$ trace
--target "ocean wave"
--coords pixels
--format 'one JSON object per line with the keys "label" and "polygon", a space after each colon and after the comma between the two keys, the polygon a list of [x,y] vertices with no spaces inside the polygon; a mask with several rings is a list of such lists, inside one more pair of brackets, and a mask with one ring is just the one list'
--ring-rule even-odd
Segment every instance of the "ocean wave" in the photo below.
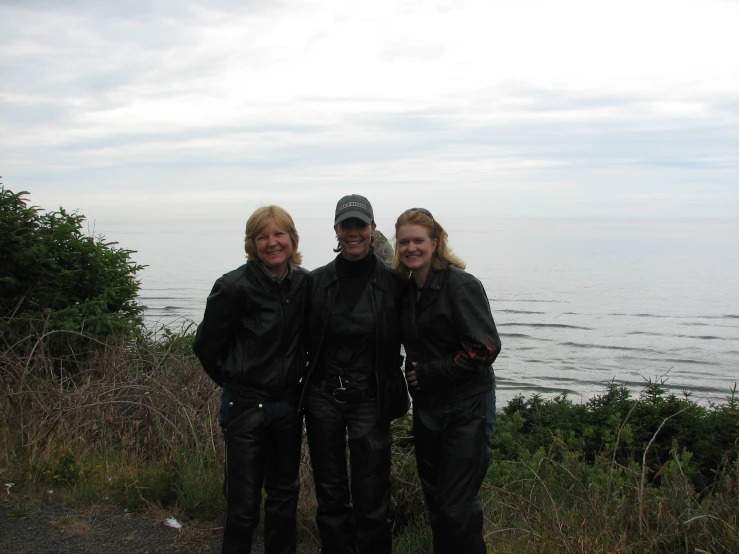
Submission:
{"label": "ocean wave", "polygon": [[688,364],[697,365],[718,366],[722,365],[720,363],[684,358],[666,358],[661,361],[672,363]]}
{"label": "ocean wave", "polygon": [[690,326],[699,326],[719,328],[739,329],[739,326],[735,325],[726,324],[712,323],[690,322],[684,322],[679,325]]}
{"label": "ocean wave", "polygon": [[529,303],[549,303],[566,304],[570,304],[571,302],[567,300],[545,299],[535,299],[523,298],[512,296],[508,296],[504,297],[486,297],[491,302],[506,302]]}
{"label": "ocean wave", "polygon": [[553,300],[531,299],[515,299],[516,302],[539,303],[563,303],[567,304],[571,303],[569,301],[561,300]]}
{"label": "ocean wave", "polygon": [[647,352],[654,353],[660,353],[660,351],[648,348],[626,347],[622,346],[602,345],[592,344],[588,344],[569,342],[560,343],[561,346],[567,346],[579,348],[592,349],[604,349],[608,350],[629,351]]}
{"label": "ocean wave", "polygon": [[495,313],[509,313],[513,314],[534,315],[543,315],[546,313],[544,312],[533,311],[517,310],[509,309],[506,309],[502,310],[494,310]]}
{"label": "ocean wave", "polygon": [[574,380],[573,378],[569,377],[564,377],[548,376],[545,378],[549,381],[555,382],[566,382],[571,383],[575,382],[578,383],[582,383],[586,381],[578,380]]}
{"label": "ocean wave", "polygon": [[579,393],[568,388],[561,388],[532,384],[521,384],[517,385],[499,384],[496,383],[496,388],[503,390],[514,390],[525,391],[549,394],[551,393],[556,394],[579,395]]}
{"label": "ocean wave", "polygon": [[519,338],[530,339],[540,341],[551,341],[551,339],[541,338],[522,333],[498,333],[502,337],[515,338]]}
{"label": "ocean wave", "polygon": [[624,334],[629,335],[642,335],[647,336],[668,337],[685,338],[705,340],[736,340],[731,337],[723,337],[711,335],[688,335],[680,334],[662,333],[658,333],[639,331],[632,331]]}
{"label": "ocean wave", "polygon": [[710,335],[696,335],[698,336],[690,335],[672,335],[681,338],[687,338],[705,340],[737,340],[729,337],[722,337]]}
{"label": "ocean wave", "polygon": [[508,326],[521,326],[539,328],[561,328],[566,329],[589,330],[594,330],[593,328],[563,324],[549,323],[519,323],[513,322],[511,323],[502,323],[498,325],[499,327]]}
{"label": "ocean wave", "polygon": [[670,316],[657,314],[643,313],[630,314],[628,313],[613,312],[608,314],[609,316],[620,317],[627,317],[650,318],[669,318],[673,316]]}
{"label": "ocean wave", "polygon": [[[679,338],[683,338],[703,340],[727,340],[731,341],[733,340],[737,340],[737,337],[726,337],[711,335],[695,335],[675,334],[653,334],[657,336],[663,336]],[[654,333],[642,333],[645,334],[652,334]]]}
{"label": "ocean wave", "polygon": [[[646,313],[634,313],[612,312],[606,315],[617,317],[651,318],[683,319],[707,319],[711,320],[732,319],[739,319],[739,315],[730,314],[718,315],[693,316],[685,315],[670,315]],[[707,324],[695,322],[696,323],[681,323],[684,325],[707,325]],[[574,316],[579,314],[570,314]]]}

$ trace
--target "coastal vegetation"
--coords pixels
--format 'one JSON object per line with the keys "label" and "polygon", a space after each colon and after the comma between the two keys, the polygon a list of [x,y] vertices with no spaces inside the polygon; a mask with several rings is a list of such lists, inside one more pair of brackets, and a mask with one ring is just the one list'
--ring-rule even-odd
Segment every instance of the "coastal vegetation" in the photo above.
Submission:
{"label": "coastal vegetation", "polygon": [[0,331],[5,342],[17,349],[28,350],[40,355],[49,354],[61,365],[72,366],[90,350],[91,342],[103,343],[112,337],[130,336],[142,327],[141,309],[135,300],[140,286],[135,275],[143,268],[131,259],[131,252],[102,237],[84,233],[85,216],[64,210],[48,211],[27,204],[27,192],[14,193],[0,184],[0,317]]}
{"label": "coastal vegetation", "polygon": [[[187,524],[181,532],[195,540],[216,528],[226,506],[222,496],[223,446],[217,421],[219,392],[192,355],[192,324],[177,331],[144,329],[136,299],[138,270],[130,252],[82,233],[83,217],[61,211],[50,214],[28,207],[23,196],[3,189],[0,222],[1,303],[0,310],[0,486],[0,492],[17,518],[35,502],[62,502],[73,506],[116,505],[133,511],[164,510]],[[723,403],[701,405],[688,394],[670,394],[660,381],[646,383],[638,396],[614,382],[588,402],[574,402],[567,397],[518,396],[502,408],[492,446],[493,457],[480,493],[490,553],[739,552],[739,399],[732,389]],[[430,552],[431,538],[415,467],[409,415],[394,422],[393,481],[395,553]],[[299,527],[302,543],[316,543],[315,504],[308,454],[303,452]]]}

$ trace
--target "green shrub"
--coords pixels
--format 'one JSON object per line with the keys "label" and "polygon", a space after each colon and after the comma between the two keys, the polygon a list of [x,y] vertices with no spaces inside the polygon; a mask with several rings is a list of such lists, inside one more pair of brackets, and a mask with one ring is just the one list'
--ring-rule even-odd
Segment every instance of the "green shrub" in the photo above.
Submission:
{"label": "green shrub", "polygon": [[131,251],[117,247],[115,242],[106,242],[103,236],[89,236],[82,232],[85,216],[63,210],[46,212],[37,207],[28,205],[25,192],[15,193],[0,186],[0,338],[6,346],[20,349],[20,353],[66,358],[79,357],[91,348],[91,343],[130,334],[141,327],[141,308],[135,300],[140,285],[135,276],[143,268],[131,260]]}
{"label": "green shrub", "polygon": [[511,400],[499,417],[493,441],[495,460],[517,460],[542,448],[556,458],[570,451],[580,451],[585,462],[592,465],[600,457],[626,467],[633,462],[646,461],[648,482],[658,485],[663,475],[662,468],[673,460],[676,453],[690,452],[691,456],[691,483],[699,492],[709,487],[720,469],[736,463],[739,452],[739,400],[733,390],[725,404],[700,406],[686,392],[682,399],[671,393],[660,383],[648,383],[636,400],[625,387],[610,383],[604,392],[583,404],[574,404],[563,394],[548,400],[536,394],[527,399],[520,395]]}

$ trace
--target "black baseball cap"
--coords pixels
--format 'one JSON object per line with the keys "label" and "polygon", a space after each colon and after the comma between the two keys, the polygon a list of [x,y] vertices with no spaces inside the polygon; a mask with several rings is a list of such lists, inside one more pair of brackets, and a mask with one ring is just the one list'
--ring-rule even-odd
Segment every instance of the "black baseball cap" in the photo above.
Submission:
{"label": "black baseball cap", "polygon": [[351,194],[340,199],[336,206],[335,219],[334,225],[351,218],[356,218],[367,224],[371,224],[374,220],[373,209],[368,199],[363,196],[355,194]]}

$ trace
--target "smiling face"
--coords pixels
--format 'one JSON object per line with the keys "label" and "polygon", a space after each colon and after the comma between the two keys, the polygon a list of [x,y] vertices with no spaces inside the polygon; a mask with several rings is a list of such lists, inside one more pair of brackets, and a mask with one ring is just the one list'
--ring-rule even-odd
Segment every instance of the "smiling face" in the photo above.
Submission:
{"label": "smiling face", "polygon": [[343,257],[350,261],[357,261],[363,259],[369,252],[372,236],[376,227],[375,223],[367,224],[356,218],[350,218],[334,226],[337,236]]}
{"label": "smiling face", "polygon": [[293,251],[291,239],[287,230],[277,225],[272,218],[267,223],[255,236],[255,243],[258,257],[265,265],[269,271],[278,277],[282,277],[286,272],[288,263]]}
{"label": "smiling face", "polygon": [[430,270],[434,252],[438,245],[438,239],[431,239],[427,228],[423,226],[414,224],[406,224],[399,227],[396,232],[396,239],[398,247],[398,253],[400,262],[413,272],[414,277],[417,282],[423,283]]}

